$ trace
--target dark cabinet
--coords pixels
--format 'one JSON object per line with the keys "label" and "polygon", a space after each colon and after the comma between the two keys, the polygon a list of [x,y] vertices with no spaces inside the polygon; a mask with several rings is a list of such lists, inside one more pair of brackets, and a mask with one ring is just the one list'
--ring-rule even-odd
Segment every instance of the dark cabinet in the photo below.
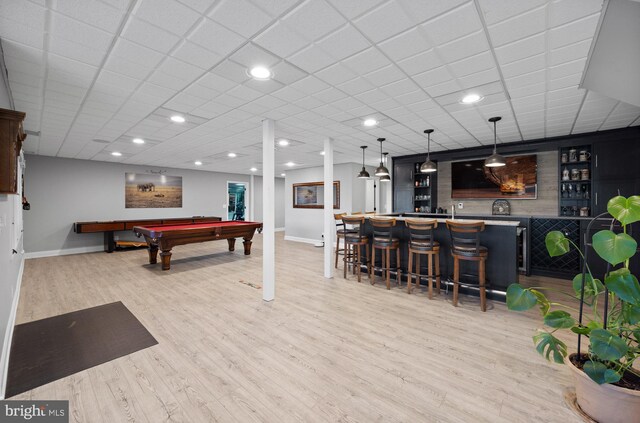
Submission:
{"label": "dark cabinet", "polygon": [[564,147],[560,148],[559,158],[560,160],[559,173],[559,216],[591,216],[593,208],[592,201],[593,196],[592,177],[592,154],[590,145],[580,145],[578,146]]}
{"label": "dark cabinet", "polygon": [[393,209],[394,213],[419,212],[429,213],[433,212],[437,205],[437,172],[427,173],[423,173],[419,172],[420,165],[424,162],[424,158],[414,158],[403,160],[394,160],[394,166],[392,179],[394,196]]}
{"label": "dark cabinet", "polygon": [[25,117],[25,113],[4,109],[0,109],[0,194],[14,194],[18,193],[18,173],[17,175],[18,159],[22,147],[22,143],[26,137],[23,131],[22,124]]}
{"label": "dark cabinet", "polygon": [[595,144],[593,153],[594,171],[594,215],[606,212],[608,199],[621,194],[626,197],[633,195],[640,195],[640,173],[638,169],[640,165],[640,139],[634,138],[629,138],[618,140],[612,140]]}
{"label": "dark cabinet", "polygon": [[580,255],[575,249],[564,255],[556,257],[550,257],[546,248],[545,239],[548,232],[555,231],[561,231],[565,236],[573,241],[576,245],[580,245],[580,220],[576,219],[558,218],[532,218],[530,229],[531,233],[530,258],[531,274],[538,275],[565,278],[573,278],[580,270]]}

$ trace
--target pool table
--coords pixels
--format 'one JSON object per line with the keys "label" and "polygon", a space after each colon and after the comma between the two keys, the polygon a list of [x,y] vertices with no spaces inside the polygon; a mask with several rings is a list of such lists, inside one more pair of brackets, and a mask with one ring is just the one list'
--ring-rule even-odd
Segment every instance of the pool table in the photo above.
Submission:
{"label": "pool table", "polygon": [[262,223],[242,221],[221,221],[219,222],[195,223],[143,226],[134,226],[133,231],[139,237],[144,236],[148,246],[149,260],[150,265],[157,263],[157,255],[159,249],[162,265],[162,270],[170,270],[171,251],[174,246],[223,239],[227,239],[229,251],[234,251],[236,238],[240,237],[244,238],[244,255],[250,255],[253,236],[256,230],[262,230]]}

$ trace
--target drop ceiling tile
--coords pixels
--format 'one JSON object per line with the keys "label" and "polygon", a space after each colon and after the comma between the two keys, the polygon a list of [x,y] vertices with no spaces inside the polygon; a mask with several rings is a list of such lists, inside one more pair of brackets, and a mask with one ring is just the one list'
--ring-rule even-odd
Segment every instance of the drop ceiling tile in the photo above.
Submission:
{"label": "drop ceiling tile", "polygon": [[449,69],[453,72],[453,76],[461,77],[490,69],[495,68],[496,64],[490,52],[486,51],[481,53],[461,60],[456,62],[449,63]]}
{"label": "drop ceiling tile", "polygon": [[312,41],[316,40],[334,31],[339,27],[346,23],[345,19],[329,5],[323,0],[306,0],[280,21],[298,33],[303,34]]}
{"label": "drop ceiling tile", "polygon": [[577,87],[580,82],[583,73],[576,73],[576,74],[557,79],[553,79],[548,82],[547,87],[548,90],[554,90],[562,88],[571,87]]}
{"label": "drop ceiling tile", "polygon": [[539,34],[496,48],[495,49],[496,56],[501,66],[502,65],[527,58],[536,55],[541,54],[546,52],[546,38],[544,34]]}
{"label": "drop ceiling tile", "polygon": [[310,95],[317,93],[326,89],[330,87],[330,86],[321,80],[313,76],[309,76],[301,80],[300,80],[293,84],[291,84],[291,87],[304,93]]}
{"label": "drop ceiling tile", "polygon": [[292,65],[285,61],[282,61],[273,68],[273,78],[282,83],[286,85],[291,84],[303,78],[309,74]]}
{"label": "drop ceiling tile", "polygon": [[244,85],[239,85],[226,92],[229,94],[240,99],[248,101],[252,101],[264,95],[264,94],[258,91],[248,87]]}
{"label": "drop ceiling tile", "polygon": [[531,0],[523,2],[508,0],[480,0],[479,3],[485,18],[486,24],[491,25],[507,19],[543,5],[548,2],[545,0]]}
{"label": "drop ceiling tile", "polygon": [[346,98],[348,95],[339,90],[335,88],[331,87],[319,92],[312,95],[317,98],[326,103],[330,103]]}
{"label": "drop ceiling tile", "polygon": [[274,92],[280,89],[286,85],[278,81],[273,79],[265,81],[256,80],[252,79],[248,79],[244,84],[246,86],[260,92],[265,94],[269,94]]}
{"label": "drop ceiling tile", "polygon": [[52,15],[52,27],[50,31],[51,36],[55,37],[59,37],[85,45],[103,51],[107,51],[113,39],[113,34],[95,27],[75,20],[63,15],[53,12]]}
{"label": "drop ceiling tile", "polygon": [[128,40],[152,49],[162,53],[167,53],[172,50],[175,45],[180,41],[180,37],[156,26],[139,19],[134,16],[129,16],[121,36]]}
{"label": "drop ceiling tile", "polygon": [[120,24],[124,14],[124,10],[118,9],[96,0],[67,0],[54,3],[54,10],[65,15],[80,21],[84,22],[101,29],[112,33],[116,32]]}
{"label": "drop ceiling tile", "polygon": [[438,46],[436,49],[445,60],[449,62],[460,60],[464,58],[478,54],[484,51],[488,50],[489,46],[487,42],[486,37],[483,31],[479,31],[453,41],[449,43]]}
{"label": "drop ceiling tile", "polygon": [[88,46],[76,43],[60,37],[50,37],[49,48],[49,52],[64,57],[94,66],[100,66],[106,55],[106,52],[101,50],[92,48]]}
{"label": "drop ceiling tile", "polygon": [[287,60],[308,73],[313,73],[319,70],[335,63],[335,59],[321,48],[313,44],[291,56]]}
{"label": "drop ceiling tile", "polygon": [[391,64],[389,60],[375,48],[370,48],[349,58],[344,60],[341,62],[348,68],[360,75],[368,73]]}
{"label": "drop ceiling tile", "polygon": [[379,44],[379,48],[389,57],[393,60],[398,61],[413,56],[422,52],[431,47],[431,43],[426,39],[418,28],[414,28],[393,37]]}
{"label": "drop ceiling tile", "polygon": [[45,18],[46,8],[42,5],[38,5],[34,3],[23,1],[3,1],[0,5],[0,17],[4,18],[7,22],[13,21],[20,26],[26,26],[37,31],[43,31],[45,24]]}
{"label": "drop ceiling tile", "polygon": [[419,89],[415,82],[410,79],[404,79],[381,87],[380,89],[392,97],[412,92]]}
{"label": "drop ceiling tile", "polygon": [[349,19],[352,19],[357,17],[381,3],[386,0],[352,0],[348,1],[338,0],[329,0],[330,3],[344,15]]}
{"label": "drop ceiling tile", "polygon": [[584,59],[580,59],[570,62],[565,63],[557,66],[550,67],[548,73],[548,77],[551,79],[555,79],[580,72],[581,74],[585,68],[586,58]]}
{"label": "drop ceiling tile", "polygon": [[599,13],[567,24],[562,26],[556,27],[551,30],[549,36],[549,43],[551,48],[554,49],[588,39],[593,38],[599,19]]}
{"label": "drop ceiling tile", "polygon": [[204,70],[208,70],[221,61],[222,56],[205,49],[191,42],[185,40],[172,52],[172,56],[184,62]]}
{"label": "drop ceiling tile", "polygon": [[172,0],[141,0],[136,6],[134,10],[135,15],[144,20],[161,28],[164,28],[178,36],[182,36],[200,19],[200,14],[176,1]]}
{"label": "drop ceiling tile", "polygon": [[248,73],[248,69],[236,63],[229,60],[225,60],[214,68],[211,72],[222,77],[237,83],[242,83],[250,79]]}
{"label": "drop ceiling tile", "polygon": [[420,26],[421,30],[427,35],[429,40],[435,45],[441,45],[483,29],[474,2],[468,2],[461,6],[447,12],[435,18],[428,21]]}
{"label": "drop ceiling tile", "polygon": [[[215,73],[210,72],[199,79],[197,84],[202,86],[213,90],[219,93],[226,91],[234,87],[236,84],[235,82],[222,76]],[[198,95],[193,93],[191,94]]]}
{"label": "drop ceiling tile", "polygon": [[586,58],[588,54],[591,44],[591,38],[583,41],[556,49],[550,51],[549,58],[549,65],[552,66],[579,59]]}
{"label": "drop ceiling tile", "polygon": [[285,86],[285,87],[271,94],[272,95],[287,102],[292,103],[306,96],[307,94],[295,89],[290,86]]}
{"label": "drop ceiling tile", "polygon": [[353,96],[375,88],[375,86],[362,77],[358,77],[351,80],[341,84],[336,87],[348,94]]}
{"label": "drop ceiling tile", "polygon": [[245,69],[250,69],[256,66],[262,66],[270,68],[281,60],[281,58],[252,43],[247,43],[229,57],[230,59],[239,64],[245,67]]}
{"label": "drop ceiling tile", "polygon": [[210,18],[225,26],[235,32],[248,38],[253,35],[268,24],[272,19],[270,16],[255,5],[246,0],[225,0],[215,7],[209,15]]}
{"label": "drop ceiling tile", "polygon": [[568,1],[556,1],[552,2],[548,5],[549,11],[549,26],[554,27],[562,25],[589,15],[602,12],[603,0],[585,0],[581,1],[573,0]]}
{"label": "drop ceiling tile", "polygon": [[330,84],[334,86],[352,79],[358,75],[354,72],[340,63],[335,64],[315,73],[315,76]]}
{"label": "drop ceiling tile", "polygon": [[459,91],[463,88],[454,80],[450,80],[452,81],[447,81],[440,84],[434,85],[428,87],[424,87],[428,94],[432,97],[436,97],[447,94]]}
{"label": "drop ceiling tile", "polygon": [[0,16],[0,37],[3,41],[3,44],[8,41],[14,42],[18,45],[22,45],[27,46],[41,50],[44,48],[44,38],[41,30],[26,30],[27,28],[22,24],[10,19]]}
{"label": "drop ceiling tile", "polygon": [[405,75],[399,70],[397,66],[393,65],[387,66],[365,75],[365,78],[375,86],[379,86],[388,84],[405,78]]}
{"label": "drop ceiling tile", "polygon": [[318,42],[317,44],[333,58],[338,61],[351,56],[371,46],[369,42],[351,25],[345,25]]}
{"label": "drop ceiling tile", "polygon": [[454,79],[454,78],[447,66],[442,66],[413,76],[413,80],[423,87],[427,87],[439,84]]}
{"label": "drop ceiling tile", "polygon": [[150,49],[121,38],[119,38],[116,43],[109,57],[119,57],[125,59],[130,62],[138,64],[148,68],[154,68],[162,61],[165,56],[157,51]]}
{"label": "drop ceiling tile", "polygon": [[547,65],[546,60],[546,54],[542,53],[534,56],[529,57],[500,66],[504,78],[509,78],[545,69]]}
{"label": "drop ceiling tile", "polygon": [[371,40],[376,43],[402,32],[415,25],[415,23],[400,6],[396,1],[389,1],[367,13],[361,17],[354,20],[354,24]]}
{"label": "drop ceiling tile", "polygon": [[259,35],[254,40],[255,43],[268,50],[282,57],[287,57],[309,45],[310,41],[306,38],[298,34],[280,22],[277,22]]}
{"label": "drop ceiling tile", "polygon": [[157,66],[157,70],[171,76],[190,82],[203,75],[204,71],[205,70],[172,57],[167,57],[160,66]]}
{"label": "drop ceiling tile", "polygon": [[212,51],[220,55],[225,56],[234,50],[238,48],[241,44],[245,42],[245,38],[231,31],[218,23],[208,19],[203,19],[188,37],[188,40],[193,42],[208,50]]}
{"label": "drop ceiling tile", "polygon": [[546,31],[546,17],[547,7],[543,6],[500,22],[489,27],[489,32],[492,44],[495,47],[507,44],[515,40],[520,40]]}
{"label": "drop ceiling tile", "polygon": [[250,0],[261,9],[273,17],[278,17],[284,12],[290,9],[297,3],[301,3],[301,0]]}
{"label": "drop ceiling tile", "polygon": [[433,49],[431,49],[424,52],[398,62],[397,65],[405,72],[409,75],[412,76],[443,65],[445,64],[440,59]]}

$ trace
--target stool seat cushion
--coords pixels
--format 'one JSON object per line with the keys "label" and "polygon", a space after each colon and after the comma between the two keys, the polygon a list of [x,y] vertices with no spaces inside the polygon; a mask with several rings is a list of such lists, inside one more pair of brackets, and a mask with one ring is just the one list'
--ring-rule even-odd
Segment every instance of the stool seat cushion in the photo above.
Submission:
{"label": "stool seat cushion", "polygon": [[353,233],[357,234],[359,231],[356,229],[339,229],[338,231],[337,229],[337,234],[343,235],[346,234]]}
{"label": "stool seat cushion", "polygon": [[487,256],[488,252],[487,247],[481,246],[478,247],[478,250],[476,250],[475,246],[457,246],[452,249],[452,255],[456,255],[466,257],[478,257]]}
{"label": "stool seat cushion", "polygon": [[368,237],[363,235],[359,235],[359,233],[355,232],[357,233],[347,233],[345,234],[345,238],[346,242],[351,243],[359,243],[368,242]]}
{"label": "stool seat cushion", "polygon": [[425,241],[413,241],[409,243],[409,248],[416,250],[424,251],[439,250],[440,245],[438,241],[434,241],[430,244],[429,242]]}
{"label": "stool seat cushion", "polygon": [[377,247],[386,247],[395,248],[399,247],[399,239],[397,238],[392,238],[389,240],[388,238],[384,238],[374,237],[373,242],[374,246]]}

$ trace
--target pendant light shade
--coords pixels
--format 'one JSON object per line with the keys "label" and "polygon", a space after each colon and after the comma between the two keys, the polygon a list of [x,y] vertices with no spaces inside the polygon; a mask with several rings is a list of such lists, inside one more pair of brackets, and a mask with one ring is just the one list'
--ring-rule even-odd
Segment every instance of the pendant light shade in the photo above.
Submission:
{"label": "pendant light shade", "polygon": [[[391,180],[390,175],[384,175],[379,178],[379,180],[382,182],[390,182]],[[384,152],[386,153],[383,153],[384,158],[383,162],[386,168],[388,166],[387,157],[389,153],[388,152]]]}
{"label": "pendant light shade", "polygon": [[501,167],[506,165],[506,161],[505,158],[497,153],[497,147],[496,124],[497,121],[501,120],[501,117],[493,117],[487,120],[493,123],[494,127],[494,145],[493,154],[485,160],[484,166],[489,167]]}
{"label": "pendant light shade", "polygon": [[380,159],[380,165],[377,169],[376,167],[375,176],[389,176],[389,172],[387,168],[384,166],[383,159],[382,148],[382,144],[385,140],[385,138],[379,138],[376,140],[380,142],[380,150],[381,154]]}
{"label": "pendant light shade", "polygon": [[363,165],[362,169],[358,175],[358,178],[364,179],[370,177],[370,174],[366,171],[365,166],[365,148],[366,150],[367,146],[361,146],[360,148],[362,149],[363,153]]}
{"label": "pendant light shade", "polygon": [[434,162],[430,160],[430,134],[435,131],[432,129],[427,129],[423,131],[426,133],[428,137],[428,154],[427,159],[420,167],[420,172],[423,173],[429,173],[436,172],[437,170],[437,166]]}

